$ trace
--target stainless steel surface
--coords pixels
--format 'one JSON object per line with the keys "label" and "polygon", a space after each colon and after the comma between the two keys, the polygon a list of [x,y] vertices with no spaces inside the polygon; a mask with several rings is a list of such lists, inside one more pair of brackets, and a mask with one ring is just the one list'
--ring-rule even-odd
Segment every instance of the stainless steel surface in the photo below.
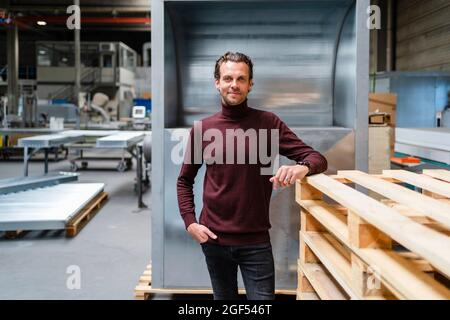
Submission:
{"label": "stainless steel surface", "polygon": [[46,148],[60,146],[64,144],[75,142],[83,141],[84,138],[83,135],[66,135],[63,133],[58,133],[60,134],[43,135],[25,138],[19,139],[18,146],[22,147],[37,148]]}
{"label": "stainless steel surface", "polygon": [[143,143],[143,151],[144,157],[146,162],[151,162],[152,139],[151,132],[144,138]]}
{"label": "stainless steel surface", "polygon": [[8,105],[8,115],[13,115],[18,116],[19,90],[19,47],[18,32],[18,28],[17,24],[13,24],[6,27],[7,41],[6,47],[7,55],[7,81],[8,85],[7,89]]}
{"label": "stainless steel surface", "polygon": [[128,148],[136,144],[144,139],[145,134],[141,132],[132,133],[134,132],[125,132],[123,133],[119,133],[104,137],[97,139],[96,144],[96,148]]}
{"label": "stainless steel surface", "polygon": [[[177,207],[176,182],[180,167],[171,157],[176,142],[171,140],[171,130],[182,127],[185,136],[194,121],[219,111],[220,101],[214,86],[213,72],[215,60],[227,50],[244,52],[254,60],[254,88],[249,97],[249,105],[276,113],[305,141],[325,154],[330,164],[329,174],[339,169],[367,169],[367,127],[369,32],[366,26],[368,1],[240,1],[169,1],[153,0],[152,6],[152,156],[152,288],[191,287],[211,287],[203,256],[198,245],[187,235]],[[293,188],[273,194],[271,205],[272,239],[276,264],[276,288],[295,288],[298,253],[299,206],[294,203]],[[195,184],[196,208],[200,213],[204,170],[202,167]],[[183,261],[182,273],[179,262]]]}
{"label": "stainless steel surface", "polygon": [[55,185],[62,183],[68,182],[77,181],[79,174],[66,172],[60,172],[58,173],[53,173],[41,176],[40,176],[13,178],[0,180],[0,194],[4,194],[23,191]]}
{"label": "stainless steel surface", "polygon": [[[76,27],[75,26],[74,33],[74,71],[75,75],[74,92],[75,100],[74,98],[75,104],[79,107],[80,107],[79,96],[81,88],[81,54],[80,33],[80,29]],[[74,0],[74,5],[78,7],[79,9],[80,1],[78,0]],[[80,19],[79,24],[80,22],[81,25],[81,16],[77,18]],[[78,23],[75,19],[75,24],[77,24]]]}
{"label": "stainless steel surface", "polygon": [[[164,186],[164,240],[163,244],[164,250],[163,260],[164,272],[164,287],[210,287],[210,282],[203,255],[199,245],[190,238],[186,231],[178,209],[176,189],[176,183],[181,164],[173,162],[173,151],[180,141],[174,140],[173,129],[168,129],[164,131],[166,151],[164,166],[165,181]],[[300,208],[294,201],[294,188],[273,192],[271,203],[270,214],[272,227],[271,232],[271,237],[276,268],[277,287],[282,288],[295,288],[297,283],[298,240]],[[344,147],[354,143],[353,131],[347,128],[327,127],[312,127],[310,128],[292,128],[295,133],[306,143],[323,153],[330,161],[330,168],[349,169],[354,168],[354,162],[349,160],[354,158],[354,149]],[[199,217],[202,206],[202,195],[205,166],[202,166],[197,176],[194,189],[197,219]],[[182,141],[186,141],[190,129],[177,129],[177,135],[183,137]],[[184,272],[180,272],[179,261],[183,261],[183,268],[189,268],[192,277],[186,277]],[[293,164],[287,158],[282,157],[279,164]],[[152,218],[159,214],[152,205]],[[153,223],[152,232],[160,231]],[[152,183],[153,188],[158,186]],[[239,285],[243,287],[242,280]]]}
{"label": "stainless steel surface", "polygon": [[104,189],[104,183],[92,183],[74,184],[68,183],[48,187],[8,194],[4,195],[0,195],[0,231],[19,230],[43,230],[64,229],[66,224],[74,214],[75,214]]}
{"label": "stainless steel surface", "polygon": [[26,134],[30,134],[37,135],[48,134],[59,133],[63,131],[64,130],[52,130],[48,128],[0,128],[0,135],[5,135]]}
{"label": "stainless steel surface", "polygon": [[70,136],[75,136],[82,135],[85,137],[105,137],[111,135],[116,134],[120,132],[119,130],[68,130],[70,131],[65,131],[64,134]]}
{"label": "stainless steel surface", "polygon": [[[264,110],[275,112],[289,125],[308,126],[333,126],[333,83],[332,79],[336,41],[336,30],[340,24],[352,1],[329,1],[323,2],[297,1],[283,2],[259,1],[256,9],[253,2],[242,3],[214,2],[185,1],[174,4],[167,2],[166,11],[171,22],[176,46],[179,93],[177,123],[168,126],[179,126],[192,125],[194,120],[215,113],[220,100],[213,86],[214,61],[227,50],[243,51],[251,57],[255,65],[254,70],[255,85],[249,97],[252,105]],[[356,63],[354,58],[350,63]],[[233,23],[229,23],[232,16]],[[354,20],[350,26],[354,26]]]}

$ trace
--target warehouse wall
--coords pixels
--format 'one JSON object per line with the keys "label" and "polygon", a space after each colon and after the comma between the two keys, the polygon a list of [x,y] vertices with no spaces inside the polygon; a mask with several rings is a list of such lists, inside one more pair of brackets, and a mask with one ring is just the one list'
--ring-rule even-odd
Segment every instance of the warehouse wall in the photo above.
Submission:
{"label": "warehouse wall", "polygon": [[397,0],[397,10],[396,55],[396,71],[426,70],[439,71],[450,71],[450,1],[446,0]]}

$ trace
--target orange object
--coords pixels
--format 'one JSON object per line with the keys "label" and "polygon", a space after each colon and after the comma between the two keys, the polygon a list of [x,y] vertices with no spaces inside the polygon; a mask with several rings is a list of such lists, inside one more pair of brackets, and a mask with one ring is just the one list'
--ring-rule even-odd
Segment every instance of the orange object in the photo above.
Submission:
{"label": "orange object", "polygon": [[404,164],[419,163],[420,165],[421,161],[419,158],[413,157],[391,157],[391,161],[395,163]]}

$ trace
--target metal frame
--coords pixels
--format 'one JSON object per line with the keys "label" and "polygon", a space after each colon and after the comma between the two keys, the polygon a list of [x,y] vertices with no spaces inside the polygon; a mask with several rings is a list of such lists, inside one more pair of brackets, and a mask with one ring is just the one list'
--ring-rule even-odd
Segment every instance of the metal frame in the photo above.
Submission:
{"label": "metal frame", "polygon": [[26,177],[6,179],[0,180],[0,194],[5,194],[18,192],[38,188],[42,188],[55,185],[62,183],[68,182],[77,181],[79,174],[73,173],[64,172],[60,172],[36,177]]}
{"label": "metal frame", "polygon": [[44,173],[48,173],[48,157],[49,149],[62,146],[66,144],[81,141],[85,138],[81,135],[73,135],[55,134],[51,134],[19,139],[18,145],[24,148],[24,176],[28,176],[28,164],[33,155],[43,150],[45,154],[44,163]]}
{"label": "metal frame", "polygon": [[[165,204],[166,190],[170,172],[165,172],[165,160],[166,148],[170,147],[166,142],[166,135],[170,134],[166,128],[166,120],[177,115],[171,114],[167,107],[178,103],[173,95],[180,92],[179,83],[168,88],[165,82],[165,76],[168,68],[175,69],[175,73],[179,73],[175,66],[169,64],[166,60],[166,53],[174,56],[178,54],[173,42],[165,42],[173,26],[166,20],[168,16],[164,5],[175,1],[152,0],[152,84],[152,102],[154,106],[152,116],[152,166],[156,170],[152,170],[152,215],[151,219],[152,233],[151,237],[152,271],[152,288],[167,288],[171,285],[165,279],[165,274],[169,272],[172,274],[177,273],[178,266],[166,265],[165,262],[168,257],[166,232],[170,232],[173,238],[173,232],[177,223],[170,221],[167,216]],[[367,15],[366,11],[369,5],[369,0],[343,1],[354,7],[355,57],[355,63],[351,65],[355,80],[352,84],[348,105],[342,105],[344,114],[350,110],[353,123],[346,125],[334,123],[336,125],[349,129],[350,133],[343,136],[339,143],[330,152],[329,156],[338,158],[343,155],[338,149],[352,145],[354,149],[353,157],[347,159],[350,166],[359,170],[367,171],[368,165],[368,151],[367,144],[368,132],[367,123],[368,111],[369,31],[366,26]],[[201,261],[196,261],[198,257],[188,245],[185,238],[178,238],[180,250],[185,252],[177,258],[184,259],[188,257],[183,268],[188,273],[198,266],[199,273],[204,271],[204,267]],[[335,43],[337,55],[340,39],[338,35]],[[210,2],[234,2],[231,0],[225,1],[214,0]],[[172,92],[172,97],[167,96],[168,91]],[[193,0],[185,2],[203,2]],[[263,0],[250,2],[267,2]],[[193,287],[199,287],[194,282]],[[313,3],[323,2],[319,0]],[[333,73],[333,79],[337,76]],[[293,202],[293,197],[289,200]],[[203,173],[199,172],[199,176]]]}

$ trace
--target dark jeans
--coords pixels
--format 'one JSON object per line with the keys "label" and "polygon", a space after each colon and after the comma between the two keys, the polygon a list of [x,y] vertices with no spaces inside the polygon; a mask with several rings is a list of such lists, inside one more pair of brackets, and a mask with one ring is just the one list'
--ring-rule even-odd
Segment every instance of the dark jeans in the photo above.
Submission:
{"label": "dark jeans", "polygon": [[234,300],[238,299],[237,269],[239,265],[246,290],[247,299],[252,300],[273,300],[275,285],[274,261],[270,242],[260,244],[252,245],[226,246],[206,243],[201,244],[206,261],[211,280],[215,300]]}

